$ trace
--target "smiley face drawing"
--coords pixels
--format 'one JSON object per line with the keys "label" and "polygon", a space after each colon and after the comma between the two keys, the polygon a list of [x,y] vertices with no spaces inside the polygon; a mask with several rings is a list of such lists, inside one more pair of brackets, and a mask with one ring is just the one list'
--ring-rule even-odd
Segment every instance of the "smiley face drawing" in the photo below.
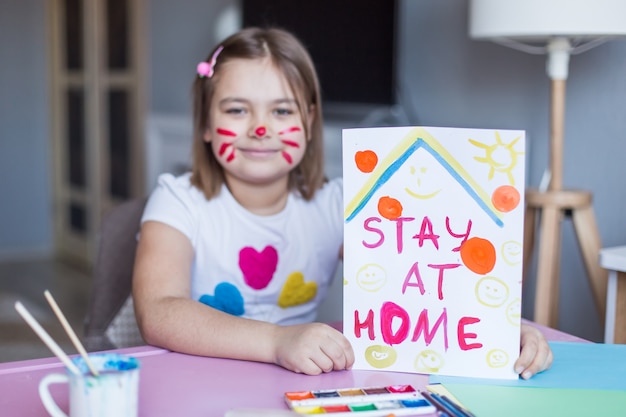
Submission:
{"label": "smiley face drawing", "polygon": [[522,246],[520,242],[511,240],[503,243],[501,248],[502,258],[507,264],[512,266],[520,264],[522,261],[522,254],[523,256]]}
{"label": "smiley face drawing", "polygon": [[411,176],[415,176],[415,181],[412,187],[405,187],[405,191],[412,197],[423,200],[430,199],[436,196],[442,190],[432,188],[434,184],[438,184],[436,174],[426,166],[421,166],[417,169],[414,165],[409,168]]}
{"label": "smiley face drawing", "polygon": [[509,363],[509,358],[508,353],[501,349],[492,349],[487,353],[486,358],[487,365],[492,368],[501,368],[505,366]]}
{"label": "smiley face drawing", "polygon": [[356,280],[359,287],[368,292],[375,292],[380,290],[387,282],[387,275],[385,270],[380,265],[374,264],[367,264],[358,269]]}
{"label": "smiley face drawing", "polygon": [[508,322],[515,326],[520,326],[521,322],[521,298],[516,298],[507,305],[506,310],[506,315]]}
{"label": "smiley face drawing", "polygon": [[397,358],[397,352],[391,346],[381,345],[372,345],[367,348],[364,355],[366,360],[368,364],[375,368],[380,369],[386,368],[392,366],[395,362]]}
{"label": "smiley face drawing", "polygon": [[505,282],[493,276],[487,276],[480,279],[475,286],[476,297],[480,303],[488,307],[501,307],[506,301],[509,294],[509,289]]}
{"label": "smiley face drawing", "polygon": [[444,363],[443,357],[437,352],[431,349],[427,349],[419,353],[414,362],[414,367],[418,372],[423,373],[434,373],[439,371],[443,367]]}

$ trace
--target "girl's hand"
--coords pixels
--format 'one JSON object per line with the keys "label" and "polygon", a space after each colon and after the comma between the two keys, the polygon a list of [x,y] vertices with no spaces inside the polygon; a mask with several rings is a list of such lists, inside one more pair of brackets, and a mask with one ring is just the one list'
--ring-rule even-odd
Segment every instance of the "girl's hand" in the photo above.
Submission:
{"label": "girl's hand", "polygon": [[341,332],[325,324],[319,323],[311,323],[302,325],[284,326],[278,326],[275,341],[275,363],[293,372],[314,375],[335,370],[350,369],[354,362],[354,355],[351,345]]}
{"label": "girl's hand", "polygon": [[515,371],[524,379],[528,379],[537,373],[550,368],[553,360],[553,354],[544,336],[538,329],[526,324],[521,324],[521,350],[520,355],[515,364]]}

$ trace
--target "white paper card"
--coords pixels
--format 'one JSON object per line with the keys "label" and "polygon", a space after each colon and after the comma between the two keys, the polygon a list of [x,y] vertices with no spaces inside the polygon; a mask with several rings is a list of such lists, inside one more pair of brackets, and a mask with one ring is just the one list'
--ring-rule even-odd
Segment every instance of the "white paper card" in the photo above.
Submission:
{"label": "white paper card", "polygon": [[512,367],[519,354],[520,339],[523,225],[524,213],[524,169],[525,131],[426,127],[343,129],[344,227],[344,333],[352,344],[357,359],[353,368],[506,379],[518,378]]}

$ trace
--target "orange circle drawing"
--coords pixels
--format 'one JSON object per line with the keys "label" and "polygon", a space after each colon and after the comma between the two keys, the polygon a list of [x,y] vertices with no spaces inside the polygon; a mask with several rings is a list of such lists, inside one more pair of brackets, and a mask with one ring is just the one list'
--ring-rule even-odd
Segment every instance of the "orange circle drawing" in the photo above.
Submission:
{"label": "orange circle drawing", "polygon": [[488,240],[476,237],[474,237],[467,240],[461,247],[460,251],[461,257],[466,267],[475,273],[483,275],[488,273],[493,270],[496,260],[496,251],[494,245]]}
{"label": "orange circle drawing", "polygon": [[356,165],[359,170],[365,173],[369,173],[373,171],[376,166],[378,162],[377,154],[373,151],[369,150],[363,151],[357,151],[354,158],[355,158]]}
{"label": "orange circle drawing", "polygon": [[514,187],[509,185],[504,185],[497,188],[493,193],[492,198],[492,202],[495,208],[501,212],[509,212],[516,208],[519,204],[520,200],[520,194],[518,190]]}
{"label": "orange circle drawing", "polygon": [[396,199],[392,198],[388,196],[384,196],[379,199],[378,206],[378,210],[382,217],[390,220],[394,220],[402,215],[403,208],[401,203]]}

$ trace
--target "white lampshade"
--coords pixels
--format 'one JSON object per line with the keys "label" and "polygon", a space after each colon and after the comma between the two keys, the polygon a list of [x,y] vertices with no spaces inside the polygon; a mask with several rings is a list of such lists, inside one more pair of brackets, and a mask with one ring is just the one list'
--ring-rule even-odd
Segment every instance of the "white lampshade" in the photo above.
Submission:
{"label": "white lampshade", "polygon": [[472,39],[492,39],[505,38],[530,41],[541,40],[557,36],[580,39],[619,36],[626,35],[626,0],[470,0],[469,9],[469,34]]}
{"label": "white lampshade", "polygon": [[[530,53],[548,53],[547,72],[551,79],[567,79],[569,54],[580,53],[609,39],[626,35],[626,0],[469,0],[469,37],[479,40],[489,40]],[[547,46],[538,48],[527,44],[541,41]]]}

